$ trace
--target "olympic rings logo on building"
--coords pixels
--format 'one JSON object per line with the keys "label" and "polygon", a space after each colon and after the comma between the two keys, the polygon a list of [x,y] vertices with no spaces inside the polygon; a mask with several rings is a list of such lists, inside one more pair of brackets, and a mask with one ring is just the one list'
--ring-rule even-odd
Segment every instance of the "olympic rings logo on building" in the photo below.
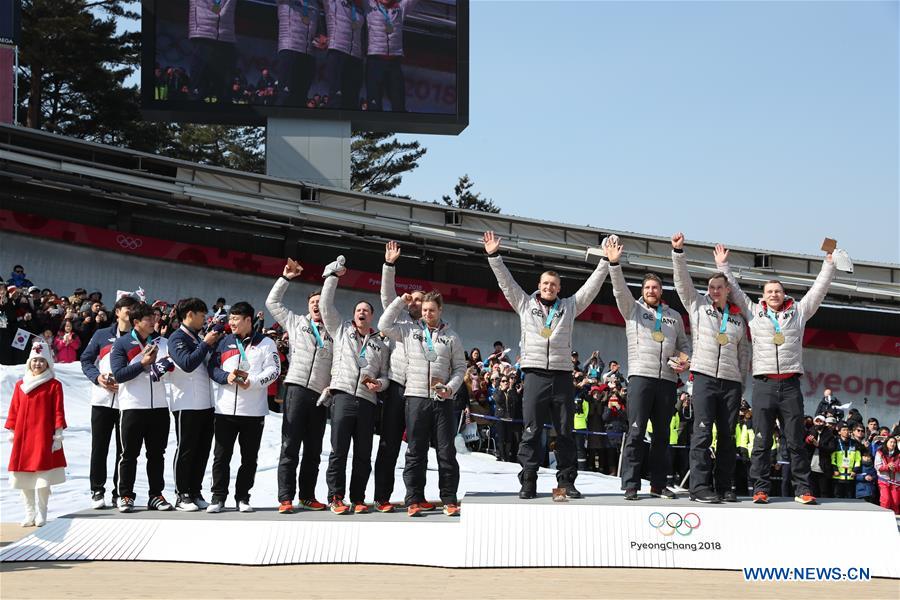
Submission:
{"label": "olympic rings logo on building", "polygon": [[116,242],[123,248],[131,250],[135,250],[141,247],[143,243],[140,238],[134,238],[120,234],[116,237]]}
{"label": "olympic rings logo on building", "polygon": [[683,516],[675,512],[671,512],[664,516],[661,512],[654,512],[649,515],[648,521],[651,527],[657,530],[662,536],[671,536],[677,533],[682,536],[687,536],[700,527],[701,519],[697,513],[687,513]]}

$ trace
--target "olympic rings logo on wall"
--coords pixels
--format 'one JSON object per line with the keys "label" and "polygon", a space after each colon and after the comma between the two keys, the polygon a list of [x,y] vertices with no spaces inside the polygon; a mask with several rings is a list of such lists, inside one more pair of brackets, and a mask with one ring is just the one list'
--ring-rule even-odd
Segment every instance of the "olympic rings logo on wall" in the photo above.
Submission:
{"label": "olympic rings logo on wall", "polygon": [[700,517],[695,512],[687,513],[683,516],[675,512],[671,512],[664,516],[661,512],[654,512],[649,515],[648,521],[651,527],[657,530],[662,536],[671,536],[677,533],[682,536],[687,536],[700,527],[701,521]]}
{"label": "olympic rings logo on wall", "polygon": [[120,234],[116,237],[116,241],[123,249],[135,250],[141,247],[143,243],[140,238],[134,238]]}

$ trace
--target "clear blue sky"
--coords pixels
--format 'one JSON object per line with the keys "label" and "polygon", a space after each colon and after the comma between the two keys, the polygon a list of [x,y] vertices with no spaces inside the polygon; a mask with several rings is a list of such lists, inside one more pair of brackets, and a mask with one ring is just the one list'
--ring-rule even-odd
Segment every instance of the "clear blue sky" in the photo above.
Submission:
{"label": "clear blue sky", "polygon": [[832,236],[857,259],[900,263],[900,153],[898,149],[898,2],[517,2],[473,0],[471,12],[471,126],[459,137],[415,136],[429,149],[418,170],[405,177],[399,192],[428,201],[450,192],[458,176],[468,172],[480,190],[509,214],[658,235],[683,230],[689,239],[817,255],[823,236]]}

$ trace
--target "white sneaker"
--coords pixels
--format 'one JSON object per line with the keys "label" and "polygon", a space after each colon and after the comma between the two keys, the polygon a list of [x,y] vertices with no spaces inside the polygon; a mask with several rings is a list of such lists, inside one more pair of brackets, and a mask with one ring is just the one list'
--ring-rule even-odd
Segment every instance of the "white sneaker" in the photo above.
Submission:
{"label": "white sneaker", "polygon": [[38,510],[35,516],[34,521],[34,525],[37,527],[43,527],[46,523],[46,514],[44,511]]}
{"label": "white sneaker", "polygon": [[35,515],[32,513],[27,513],[24,519],[20,524],[23,527],[30,527],[35,526]]}
{"label": "white sneaker", "polygon": [[91,508],[97,510],[105,508],[104,496],[102,492],[93,492],[91,500]]}
{"label": "white sneaker", "polygon": [[200,495],[192,499],[194,504],[201,510],[205,510],[209,507],[209,503],[204,499],[202,495]]}
{"label": "white sneaker", "polygon": [[244,501],[238,501],[237,506],[239,512],[246,513],[251,513],[256,511],[248,502]]}
{"label": "white sneaker", "polygon": [[188,512],[194,512],[199,510],[199,506],[193,502],[191,498],[185,494],[186,495],[179,495],[179,496],[176,502],[175,509],[179,511]]}
{"label": "white sneaker", "polygon": [[220,513],[224,508],[224,502],[213,501],[215,502],[210,503],[206,509],[206,512],[210,514],[216,513]]}

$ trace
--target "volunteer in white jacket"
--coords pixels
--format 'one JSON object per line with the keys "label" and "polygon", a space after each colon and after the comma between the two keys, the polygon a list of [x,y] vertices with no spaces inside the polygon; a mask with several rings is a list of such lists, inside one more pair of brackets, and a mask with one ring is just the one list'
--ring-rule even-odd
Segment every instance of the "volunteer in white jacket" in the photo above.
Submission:
{"label": "volunteer in white jacket", "polygon": [[365,500],[365,490],[371,470],[371,460],[377,393],[387,387],[388,353],[387,348],[372,325],[374,313],[372,305],[364,299],[356,303],[352,320],[344,321],[334,302],[338,278],[346,273],[342,256],[336,261],[327,266],[324,273],[325,280],[320,301],[320,308],[326,328],[335,338],[335,350],[330,387],[333,403],[331,417],[331,451],[326,477],[328,488],[330,510],[336,514],[345,514],[351,509],[343,501],[346,485],[346,463],[352,441],[353,447],[353,459],[349,493],[353,513],[369,512]]}
{"label": "volunteer in white jacket", "polygon": [[228,317],[231,332],[220,341],[208,364],[209,375],[217,385],[214,390],[215,402],[215,441],[213,455],[211,501],[206,512],[213,513],[221,512],[228,495],[230,476],[230,464],[236,440],[240,444],[241,462],[235,484],[235,497],[237,509],[242,512],[254,512],[249,500],[256,474],[258,454],[266,415],[268,411],[267,387],[280,376],[280,362],[275,343],[269,338],[255,331],[253,325],[254,309],[248,302],[238,302],[231,306]]}
{"label": "volunteer in white jacket", "polygon": [[[291,349],[289,366],[285,381],[283,408],[281,452],[278,467],[278,489],[279,513],[293,514],[295,494],[299,488],[299,509],[322,511],[326,506],[314,497],[328,412],[327,407],[316,404],[320,395],[330,382],[333,358],[334,340],[325,327],[319,307],[321,292],[316,290],[308,296],[307,315],[295,313],[285,306],[283,298],[293,280],[301,274],[302,268],[297,262],[289,258],[280,277],[273,286],[266,300],[266,307],[288,335]],[[298,459],[302,443],[303,450],[302,462]]]}
{"label": "volunteer in white jacket", "polygon": [[543,427],[549,418],[557,432],[556,453],[558,464],[557,481],[571,499],[583,497],[573,485],[577,475],[576,444],[574,438],[574,385],[572,377],[572,340],[575,318],[589,306],[598,293],[608,273],[608,263],[602,259],[584,285],[571,297],[560,299],[561,279],[555,271],[541,273],[537,291],[529,295],[516,282],[499,255],[501,238],[489,230],[483,240],[489,263],[507,300],[520,317],[521,366],[526,375],[522,404],[524,427],[518,455],[522,470],[518,476],[522,486],[518,497],[525,499],[536,498],[537,471],[545,454],[542,444]]}
{"label": "volunteer in white jacket", "polygon": [[214,433],[214,407],[211,382],[208,371],[208,358],[224,333],[215,329],[208,331],[201,339],[200,332],[204,325],[208,310],[204,301],[198,298],[189,298],[177,302],[176,313],[182,325],[168,337],[169,356],[176,367],[168,377],[170,385],[170,407],[174,418],[177,442],[174,463],[176,491],[176,510],[191,512],[209,507],[201,493],[202,483],[209,457]]}
{"label": "volunteer in white jacket", "polygon": [[129,513],[133,511],[135,498],[134,487],[138,457],[142,446],[146,448],[147,472],[149,492],[148,509],[166,511],[173,508],[162,495],[164,487],[164,456],[168,438],[170,420],[166,387],[161,378],[175,366],[167,356],[167,342],[165,338],[154,337],[156,320],[153,309],[145,303],[139,303],[128,311],[133,328],[129,335],[118,337],[111,351],[110,365],[118,387],[118,399],[120,414],[120,432],[122,451],[119,462],[119,512]]}
{"label": "volunteer in white jacket", "polygon": [[728,264],[728,251],[723,245],[716,245],[716,266],[727,276],[735,298],[749,323],[752,339],[753,388],[753,428],[755,435],[751,457],[750,475],[754,482],[754,503],[766,504],[770,488],[770,450],[776,418],[781,422],[789,456],[796,501],[803,504],[816,504],[810,482],[810,459],[805,447],[804,406],[801,387],[801,377],[803,373],[802,349],[805,327],[824,300],[835,273],[831,252],[827,254],[821,270],[807,294],[798,302],[785,294],[783,284],[777,280],[768,281],[763,288],[763,298],[756,304],[741,289]]}
{"label": "volunteer in white jacket", "polygon": [[624,247],[616,240],[609,240],[606,246],[610,276],[617,305],[624,319],[628,353],[628,389],[627,412],[629,425],[622,457],[621,478],[626,500],[637,500],[641,482],[641,466],[646,453],[644,438],[649,418],[653,430],[650,452],[650,496],[674,499],[676,495],[666,488],[666,479],[671,461],[669,440],[670,422],[675,409],[676,385],[680,374],[688,369],[689,361],[680,359],[680,354],[690,356],[691,346],[679,313],[662,302],[662,283],[658,276],[649,273],[643,277],[641,298],[636,302],[627,286],[619,261]]}
{"label": "volunteer in white jacket", "polygon": [[91,450],[89,479],[92,493],[91,506],[95,509],[106,508],[104,500],[108,457],[111,436],[115,438],[114,467],[112,481],[112,507],[118,506],[118,463],[121,452],[121,442],[119,434],[119,424],[120,418],[117,397],[118,387],[112,374],[110,363],[110,354],[114,343],[120,337],[129,335],[131,328],[128,310],[139,302],[131,295],[124,295],[117,300],[114,307],[116,321],[111,327],[97,330],[84,350],[80,358],[83,373],[93,385],[91,391]]}
{"label": "volunteer in white jacket", "polygon": [[[738,502],[732,487],[736,458],[736,448],[733,433],[736,427],[743,389],[749,370],[750,348],[746,333],[746,322],[738,305],[728,301],[731,290],[726,276],[721,271],[708,278],[707,294],[702,295],[697,292],[688,270],[684,249],[684,235],[679,232],[671,237],[675,289],[689,315],[693,350],[690,369],[693,376],[692,404],[694,413],[692,434],[690,438],[690,498],[698,502],[717,503],[721,501]],[[710,450],[714,425],[718,432],[716,448],[715,492],[712,488],[713,475]]]}
{"label": "volunteer in white jacket", "polygon": [[459,516],[457,493],[459,481],[459,467],[456,459],[455,438],[457,424],[453,414],[452,397],[463,383],[466,367],[465,356],[461,339],[442,319],[443,299],[439,292],[433,291],[425,294],[421,305],[422,319],[414,323],[402,318],[401,313],[416,300],[409,293],[395,299],[379,321],[379,328],[384,335],[404,345],[407,362],[405,396],[406,400],[407,450],[403,477],[406,488],[407,514],[416,517],[423,509],[429,446],[435,441],[441,499],[446,516]]}

